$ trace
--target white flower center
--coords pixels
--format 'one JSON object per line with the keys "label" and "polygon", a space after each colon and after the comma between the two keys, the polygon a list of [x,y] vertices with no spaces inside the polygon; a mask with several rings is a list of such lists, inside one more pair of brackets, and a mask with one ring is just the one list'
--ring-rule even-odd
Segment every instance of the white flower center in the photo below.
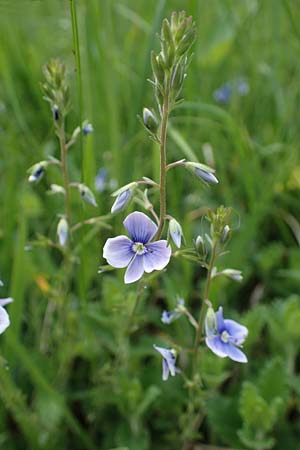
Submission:
{"label": "white flower center", "polygon": [[224,343],[228,343],[230,337],[229,333],[225,330],[224,330],[221,335],[221,339]]}
{"label": "white flower center", "polygon": [[144,244],[137,242],[133,244],[132,249],[133,251],[139,255],[143,255],[146,251],[146,249],[144,245]]}

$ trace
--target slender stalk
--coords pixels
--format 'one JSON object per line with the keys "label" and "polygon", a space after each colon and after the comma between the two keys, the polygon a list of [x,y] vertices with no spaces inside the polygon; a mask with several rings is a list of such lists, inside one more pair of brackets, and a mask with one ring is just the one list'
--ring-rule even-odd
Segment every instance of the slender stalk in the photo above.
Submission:
{"label": "slender stalk", "polygon": [[165,222],[166,210],[166,143],[169,109],[170,82],[169,79],[167,82],[164,98],[163,108],[162,115],[162,120],[160,142],[160,211],[159,224],[155,239],[159,239],[163,231]]}
{"label": "slender stalk", "polygon": [[203,299],[200,311],[198,322],[198,327],[196,331],[194,343],[194,350],[193,371],[194,375],[197,366],[199,344],[201,336],[201,333],[205,316],[206,306],[206,300],[208,300],[209,295],[209,291],[211,283],[211,276],[214,265],[216,259],[217,247],[217,242],[214,242],[212,248],[212,252],[208,268],[206,282],[204,290]]}
{"label": "slender stalk", "polygon": [[[79,116],[80,128],[82,125],[82,109],[83,111],[82,104],[83,104],[82,97],[82,90],[81,67],[81,63],[79,41],[79,37],[77,19],[76,9],[76,5],[75,0],[70,0],[70,9],[72,25],[73,40],[75,56],[76,65],[77,83],[78,94],[79,110]],[[84,158],[83,149],[83,141],[82,130],[79,137],[80,139],[81,158],[83,163]],[[84,181],[84,164],[82,164],[82,178]]]}
{"label": "slender stalk", "polygon": [[65,136],[64,124],[63,124],[60,129],[59,136],[60,147],[61,153],[61,161],[63,177],[63,181],[65,192],[65,213],[68,224],[70,226],[71,219],[70,200],[70,189],[68,176],[67,163],[67,152]]}

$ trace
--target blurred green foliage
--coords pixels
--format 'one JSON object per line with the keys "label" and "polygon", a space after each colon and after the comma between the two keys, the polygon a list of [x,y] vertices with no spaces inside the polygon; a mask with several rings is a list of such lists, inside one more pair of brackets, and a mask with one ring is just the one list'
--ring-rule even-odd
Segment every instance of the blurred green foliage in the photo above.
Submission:
{"label": "blurred green foliage", "polygon": [[[192,331],[184,317],[167,328],[159,322],[162,309],[174,306],[176,294],[182,296],[193,312],[198,312],[203,272],[187,262],[174,258],[165,274],[151,279],[133,316],[135,288],[124,286],[121,271],[97,275],[104,240],[121,229],[122,214],[113,220],[114,231],[88,227],[74,237],[74,248],[79,262],[73,266],[71,290],[63,293],[58,288],[64,275],[60,253],[42,247],[23,250],[40,233],[55,239],[56,214],[62,206],[61,199],[45,195],[50,183],[61,181],[53,168],[35,188],[28,185],[26,170],[37,161],[58,154],[59,148],[51,126],[51,111],[41,95],[42,65],[52,57],[60,57],[69,67],[73,111],[67,121],[70,131],[78,125],[80,115],[93,123],[94,133],[73,148],[70,160],[70,174],[92,187],[99,167],[107,167],[109,181],[104,192],[97,196],[100,215],[110,210],[112,185],[121,185],[142,176],[157,178],[159,163],[158,149],[148,141],[136,117],[151,101],[152,90],[146,79],[150,74],[150,50],[158,47],[157,36],[161,21],[174,10],[185,9],[196,20],[198,35],[184,91],[185,102],[172,118],[168,142],[168,161],[192,156],[202,161],[213,158],[220,184],[212,189],[206,189],[179,167],[168,174],[168,210],[183,226],[186,240],[190,243],[203,229],[203,208],[223,204],[234,209],[237,229],[230,244],[230,253],[224,256],[224,266],[242,269],[245,281],[237,285],[225,279],[217,279],[212,288],[211,302],[226,306],[226,316],[231,315],[250,329],[245,348],[249,361],[246,367],[218,358],[203,348],[200,358],[203,381],[209,389],[203,401],[208,411],[195,438],[207,444],[254,450],[300,449],[299,438],[300,379],[299,375],[300,319],[300,244],[299,201],[300,177],[299,145],[300,59],[299,9],[295,0],[210,0],[135,1],[131,0],[76,1],[80,44],[83,107],[80,112],[69,1],[0,0],[0,153],[0,273],[5,285],[0,296],[12,295],[16,301],[8,307],[12,325],[1,338],[0,405],[0,446],[6,449],[49,449],[158,450],[181,449],[186,426],[182,416],[188,399],[182,378],[178,376],[164,384],[161,380],[161,362],[152,347],[154,342],[189,347],[193,341]],[[242,77],[248,82],[249,92],[247,96],[232,95],[229,104],[219,105],[212,95],[220,86]],[[81,220],[92,217],[93,209],[73,195],[72,208]],[[184,368],[187,356],[183,353],[178,363]]]}

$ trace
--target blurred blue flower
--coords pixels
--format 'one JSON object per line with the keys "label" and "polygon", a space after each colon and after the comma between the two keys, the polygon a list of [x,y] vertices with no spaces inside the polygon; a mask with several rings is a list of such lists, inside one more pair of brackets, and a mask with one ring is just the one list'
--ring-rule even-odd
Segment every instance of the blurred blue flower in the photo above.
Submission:
{"label": "blurred blue flower", "polygon": [[239,79],[237,83],[237,90],[240,96],[246,96],[249,92],[249,85],[246,80],[242,79]]}
{"label": "blurred blue flower", "polygon": [[219,307],[217,314],[213,312],[212,308],[209,308],[205,321],[206,337],[206,344],[216,355],[222,358],[227,357],[238,362],[245,363],[248,361],[246,355],[237,347],[241,347],[248,334],[248,329],[245,327],[232,320],[223,318],[223,308]]}
{"label": "blurred blue flower", "polygon": [[237,94],[241,96],[246,96],[249,92],[249,86],[248,82],[244,79],[240,78],[226,83],[216,90],[214,91],[213,96],[216,102],[223,104],[229,103],[231,99],[233,94]]}
{"label": "blurred blue flower", "polygon": [[105,190],[107,177],[107,170],[104,168],[100,168],[95,178],[95,189],[96,191],[101,193]]}
{"label": "blurred blue flower", "polygon": [[161,318],[161,322],[165,324],[169,324],[181,317],[182,313],[183,314],[185,306],[184,305],[184,299],[181,298],[177,300],[177,305],[175,309],[171,311],[163,311]]}
{"label": "blurred blue flower", "polygon": [[126,284],[134,282],[140,279],[143,275],[144,271],[149,273],[155,270],[162,270],[169,262],[171,255],[171,248],[166,240],[160,240],[155,242],[151,242],[157,231],[157,225],[148,217],[144,213],[138,212],[132,212],[123,222],[124,226],[129,234],[131,239],[123,235],[113,238],[107,240],[103,249],[103,256],[112,267],[121,268],[127,267],[124,280]]}
{"label": "blurred blue flower", "polygon": [[170,373],[172,377],[176,375],[175,374],[180,372],[180,370],[175,366],[176,360],[176,351],[173,349],[168,349],[153,345],[154,349],[158,351],[161,355],[163,359],[162,360],[162,377],[163,381],[167,380],[169,376]]}
{"label": "blurred blue flower", "polygon": [[231,98],[232,93],[232,89],[230,85],[229,84],[225,84],[213,92],[213,96],[216,102],[217,101],[219,103],[225,104],[229,102]]}
{"label": "blurred blue flower", "polygon": [[83,131],[83,135],[85,135],[85,136],[94,132],[93,127],[91,123],[84,123],[82,130]]}

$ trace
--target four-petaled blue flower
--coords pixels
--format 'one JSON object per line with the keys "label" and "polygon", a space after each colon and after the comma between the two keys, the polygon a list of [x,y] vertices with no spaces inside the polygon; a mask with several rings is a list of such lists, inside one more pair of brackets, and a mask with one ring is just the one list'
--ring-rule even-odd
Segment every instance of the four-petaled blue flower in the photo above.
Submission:
{"label": "four-petaled blue flower", "polygon": [[211,326],[214,322],[208,314],[205,322],[206,334],[206,344],[216,355],[222,358],[227,357],[235,361],[243,363],[247,363],[247,357],[238,347],[242,346],[248,334],[248,329],[245,327],[232,320],[223,318],[223,308],[219,306],[219,309],[215,315],[215,325]]}
{"label": "four-petaled blue flower", "polygon": [[175,374],[180,372],[180,370],[175,366],[176,360],[176,351],[173,349],[168,349],[153,345],[153,346],[161,355],[163,359],[162,360],[162,377],[163,381],[167,380],[169,376],[170,373],[172,377],[176,375]]}
{"label": "four-petaled blue flower", "polygon": [[132,212],[123,222],[124,226],[129,234],[131,239],[124,235],[113,238],[107,240],[103,249],[103,256],[112,267],[121,268],[127,267],[124,280],[126,284],[134,282],[140,279],[144,272],[150,273],[154,270],[163,270],[169,262],[171,255],[171,249],[166,240],[160,240],[155,242],[151,242],[157,231],[157,225],[143,213],[139,212]]}

